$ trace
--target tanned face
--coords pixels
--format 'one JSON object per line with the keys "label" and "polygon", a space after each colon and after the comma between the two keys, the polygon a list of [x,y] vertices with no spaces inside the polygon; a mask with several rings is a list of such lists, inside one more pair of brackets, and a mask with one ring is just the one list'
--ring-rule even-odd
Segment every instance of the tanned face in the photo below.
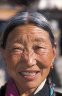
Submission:
{"label": "tanned face", "polygon": [[48,75],[50,71],[50,69],[52,65],[52,60],[54,59],[55,55],[55,48],[53,48],[50,41],[48,32],[47,32],[44,30],[34,25],[31,24],[27,25],[29,24],[25,25],[19,26],[13,29],[12,32],[9,33],[6,44],[6,48],[4,50],[3,48],[4,57],[7,67],[8,72],[10,76],[14,80],[16,84],[20,91],[21,90],[25,91],[30,90],[31,92],[34,91],[40,84],[41,83],[42,83]]}

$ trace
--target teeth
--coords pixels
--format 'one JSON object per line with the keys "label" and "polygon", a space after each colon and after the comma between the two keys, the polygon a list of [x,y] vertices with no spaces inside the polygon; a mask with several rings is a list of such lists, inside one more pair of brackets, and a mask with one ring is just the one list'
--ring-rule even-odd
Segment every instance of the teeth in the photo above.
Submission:
{"label": "teeth", "polygon": [[35,76],[36,74],[36,72],[22,72],[22,75],[29,76]]}

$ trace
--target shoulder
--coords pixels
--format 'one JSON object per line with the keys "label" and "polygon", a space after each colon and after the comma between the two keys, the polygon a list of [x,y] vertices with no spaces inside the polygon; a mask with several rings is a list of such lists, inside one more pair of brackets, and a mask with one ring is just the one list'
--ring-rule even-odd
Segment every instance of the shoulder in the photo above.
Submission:
{"label": "shoulder", "polygon": [[0,96],[5,96],[6,86],[8,84],[6,84],[0,88]]}

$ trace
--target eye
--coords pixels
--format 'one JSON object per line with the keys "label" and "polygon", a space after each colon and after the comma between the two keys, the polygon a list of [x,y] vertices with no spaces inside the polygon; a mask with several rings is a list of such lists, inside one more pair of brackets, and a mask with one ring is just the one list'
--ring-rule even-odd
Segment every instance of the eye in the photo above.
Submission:
{"label": "eye", "polygon": [[33,48],[36,53],[40,54],[45,52],[45,48],[46,47],[42,46],[38,45],[40,46],[34,46],[34,48]]}
{"label": "eye", "polygon": [[43,46],[34,46],[34,51],[41,51],[45,49]]}
{"label": "eye", "polygon": [[16,51],[20,51],[24,49],[20,47],[16,47],[11,50]]}
{"label": "eye", "polygon": [[9,50],[11,53],[18,54],[22,53],[24,49],[21,47],[14,47]]}
{"label": "eye", "polygon": [[41,46],[34,46],[34,50],[38,50],[43,49],[45,48]]}

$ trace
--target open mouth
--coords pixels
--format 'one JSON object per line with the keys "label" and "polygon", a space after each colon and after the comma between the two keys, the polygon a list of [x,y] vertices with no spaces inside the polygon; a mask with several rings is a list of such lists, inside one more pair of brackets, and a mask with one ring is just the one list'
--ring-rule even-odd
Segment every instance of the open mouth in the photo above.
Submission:
{"label": "open mouth", "polygon": [[24,78],[28,80],[34,80],[37,76],[40,71],[22,71],[24,72],[19,72],[20,75]]}

